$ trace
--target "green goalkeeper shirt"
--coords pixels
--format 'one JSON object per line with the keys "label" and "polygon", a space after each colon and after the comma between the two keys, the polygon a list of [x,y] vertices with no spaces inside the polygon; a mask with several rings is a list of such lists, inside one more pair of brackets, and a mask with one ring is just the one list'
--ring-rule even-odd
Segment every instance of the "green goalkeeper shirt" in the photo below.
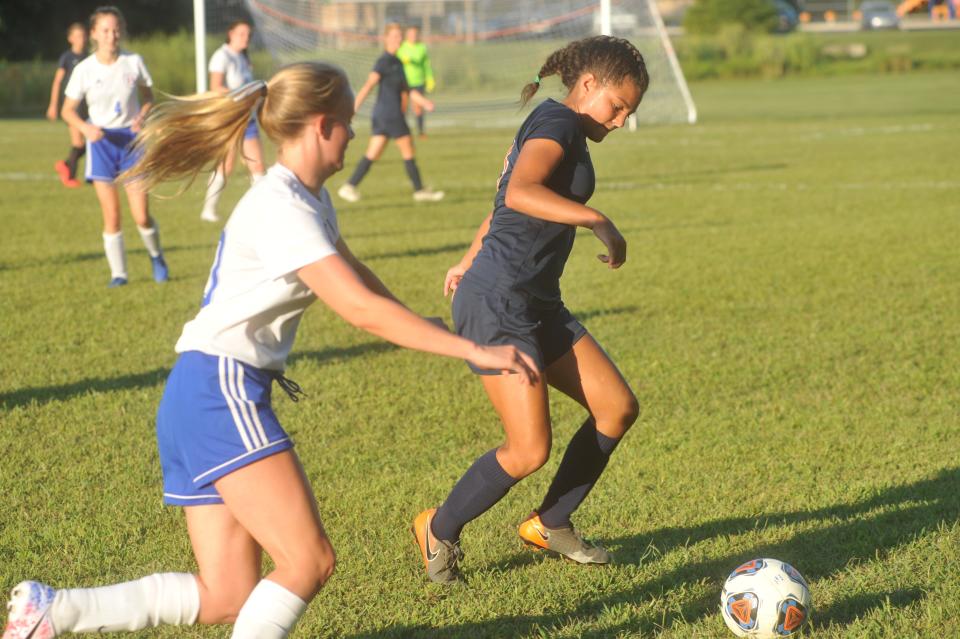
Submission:
{"label": "green goalkeeper shirt", "polygon": [[415,43],[404,41],[396,53],[397,57],[402,61],[408,85],[412,87],[424,86],[428,84],[433,84],[433,73],[425,44],[419,42]]}

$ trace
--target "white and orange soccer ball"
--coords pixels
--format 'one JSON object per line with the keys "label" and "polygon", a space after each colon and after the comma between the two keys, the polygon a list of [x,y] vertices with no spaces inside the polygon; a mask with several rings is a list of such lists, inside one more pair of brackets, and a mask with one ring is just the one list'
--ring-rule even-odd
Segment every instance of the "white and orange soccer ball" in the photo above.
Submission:
{"label": "white and orange soccer ball", "polygon": [[762,558],[749,561],[736,568],[725,581],[720,601],[721,614],[725,623],[736,636],[758,639],[769,639],[792,636],[799,632],[808,621],[812,606],[810,591],[805,579],[797,570],[790,565],[775,559]]}

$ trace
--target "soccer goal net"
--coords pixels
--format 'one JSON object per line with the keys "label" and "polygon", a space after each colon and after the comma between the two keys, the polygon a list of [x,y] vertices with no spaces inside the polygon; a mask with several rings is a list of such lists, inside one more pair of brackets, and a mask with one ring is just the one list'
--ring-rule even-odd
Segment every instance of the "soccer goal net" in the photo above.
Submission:
{"label": "soccer goal net", "polygon": [[[532,80],[549,53],[572,40],[602,33],[628,38],[644,54],[651,78],[650,88],[637,115],[639,122],[695,122],[697,113],[654,0],[241,0],[255,24],[256,35],[277,65],[305,59],[322,59],[344,67],[354,88],[361,86],[382,50],[381,35],[387,23],[418,27],[429,51],[436,86],[430,97],[437,106],[430,124],[486,127],[515,125],[526,115],[519,110],[519,95],[523,86]],[[230,3],[207,0],[208,31],[229,20]],[[558,96],[563,90],[557,77],[545,79],[541,96]],[[364,110],[370,109],[373,101],[368,99]]]}

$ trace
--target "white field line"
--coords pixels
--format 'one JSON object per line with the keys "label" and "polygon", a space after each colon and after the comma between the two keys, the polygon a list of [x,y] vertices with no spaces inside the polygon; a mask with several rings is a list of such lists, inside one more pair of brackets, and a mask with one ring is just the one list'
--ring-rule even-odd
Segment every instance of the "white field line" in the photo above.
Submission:
{"label": "white field line", "polygon": [[11,172],[0,172],[0,181],[59,181],[58,176],[45,173]]}

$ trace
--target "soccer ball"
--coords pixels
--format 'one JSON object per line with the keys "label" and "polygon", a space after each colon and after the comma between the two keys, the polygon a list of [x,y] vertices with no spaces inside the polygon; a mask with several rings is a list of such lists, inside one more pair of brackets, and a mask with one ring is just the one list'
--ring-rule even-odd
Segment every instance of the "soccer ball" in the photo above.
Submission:
{"label": "soccer ball", "polygon": [[735,569],[725,581],[720,601],[721,614],[725,623],[736,636],[763,639],[792,636],[799,632],[807,621],[811,611],[811,598],[808,586],[802,575],[790,565],[775,559],[759,558],[745,563]]}

